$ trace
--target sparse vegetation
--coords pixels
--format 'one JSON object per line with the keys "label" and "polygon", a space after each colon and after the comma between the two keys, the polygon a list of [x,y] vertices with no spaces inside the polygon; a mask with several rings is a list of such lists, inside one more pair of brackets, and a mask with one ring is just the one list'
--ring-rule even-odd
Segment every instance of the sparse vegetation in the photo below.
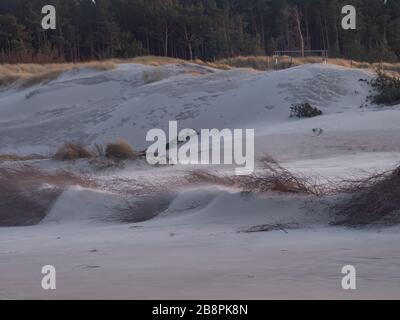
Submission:
{"label": "sparse vegetation", "polygon": [[86,159],[92,158],[94,157],[94,153],[90,150],[86,148],[83,144],[69,142],[71,143],[66,143],[62,146],[60,148],[56,153],[54,156],[55,161],[56,160],[63,161],[69,160]]}
{"label": "sparse vegetation", "polygon": [[[327,60],[321,57],[315,56],[311,56],[302,58],[298,57],[282,56],[277,57],[273,56],[239,56],[230,58],[218,60],[216,63],[236,68],[249,68],[263,71],[277,69],[286,69],[292,67],[299,66],[304,64],[315,63],[322,63]],[[338,59],[330,59],[332,64],[338,64],[343,61],[335,61]]]}
{"label": "sparse vegetation", "polygon": [[110,59],[105,61],[97,61],[82,63],[65,63],[43,64],[0,64],[0,86],[9,85],[17,81],[21,81],[21,86],[25,88],[31,86],[42,83],[46,83],[57,78],[62,72],[85,68],[97,70],[110,70],[116,68],[116,63]]}
{"label": "sparse vegetation", "polygon": [[345,181],[345,186],[338,189],[337,192],[345,196],[340,201],[331,206],[331,210],[337,218],[336,224],[357,227],[368,225],[376,223],[392,225],[396,223],[400,223],[400,166],[392,171],[380,173],[364,179]]}
{"label": "sparse vegetation", "polygon": [[[20,87],[25,88],[42,83],[47,83],[57,78],[61,73],[72,70],[84,69],[85,68],[102,71],[111,70],[116,68],[117,64],[126,63],[135,63],[157,67],[167,64],[184,64],[189,62],[184,60],[166,57],[152,56],[144,56],[128,59],[117,59],[79,63],[64,63],[42,64],[0,64],[0,87],[13,84],[19,81]],[[162,71],[156,69],[152,71],[143,72],[143,80],[147,83],[155,82],[160,80],[165,76]],[[197,64],[220,69],[229,69],[230,67],[220,64],[204,62],[200,60],[196,60]]]}
{"label": "sparse vegetation", "polygon": [[[12,84],[18,81],[23,88],[29,87],[41,83],[46,83],[57,78],[62,73],[71,70],[86,68],[103,71],[115,69],[118,63],[136,63],[155,67],[167,64],[184,64],[190,62],[183,60],[169,57],[151,56],[143,56],[129,59],[114,59],[81,63],[63,63],[41,64],[0,64],[0,86],[4,86]],[[233,68],[244,68],[262,71],[276,69],[284,69],[310,63],[322,63],[324,60],[320,57],[309,57],[301,58],[285,56],[279,57],[278,64],[275,64],[275,60],[273,56],[238,56],[236,57],[218,60],[214,62],[206,62],[199,59],[194,60],[193,63],[222,70],[227,70]],[[346,67],[376,69],[389,73],[396,74],[400,72],[400,63],[371,63],[342,59],[326,59],[327,63]],[[164,76],[161,71],[156,70],[152,72],[144,72],[143,77],[144,82],[149,83],[155,82],[161,80]]]}
{"label": "sparse vegetation", "polygon": [[144,71],[142,75],[143,82],[147,84],[153,83],[156,82],[161,81],[165,76],[164,72],[161,70],[156,69],[154,70],[148,71]]}
{"label": "sparse vegetation", "polygon": [[271,224],[259,225],[248,228],[247,229],[241,230],[238,232],[246,233],[267,232],[278,230],[279,230],[285,233],[288,233],[287,230],[291,230],[300,228],[300,225],[296,223],[279,223],[275,224]]}
{"label": "sparse vegetation", "polygon": [[[342,225],[352,227],[360,227],[374,224],[387,225],[394,225],[400,223],[400,167],[390,171],[376,174],[366,178],[349,180],[335,181],[325,180],[324,184],[321,177],[315,178],[296,175],[281,166],[271,158],[264,158],[264,168],[259,172],[249,176],[237,176],[229,177],[202,171],[193,172],[188,179],[192,183],[203,183],[236,188],[246,192],[253,192],[258,193],[273,192],[309,195],[318,197],[325,204],[332,203],[327,206],[333,215],[334,225]],[[263,231],[259,228],[255,227],[255,231]],[[271,226],[264,226],[269,230]]]}
{"label": "sparse vegetation", "polygon": [[[114,143],[110,143],[105,146],[101,144],[95,144],[93,149],[87,147],[82,144],[83,143],[71,142],[64,143],[56,152],[51,158],[58,161],[65,161],[83,159],[97,160],[96,165],[108,167],[120,164],[114,162],[114,160],[133,160],[145,156],[145,152],[136,152],[129,143],[124,140],[120,139]],[[47,159],[48,157],[41,155],[35,155],[37,154],[29,155],[5,154],[0,154],[0,161],[23,161]],[[108,159],[109,161],[104,161]]]}
{"label": "sparse vegetation", "polygon": [[376,69],[388,72],[396,73],[400,72],[400,63],[374,63],[362,62],[348,59],[332,58],[325,59],[319,56],[309,56],[303,58],[299,57],[281,56],[277,58],[273,56],[239,56],[235,57],[217,60],[215,64],[216,67],[223,66],[227,68],[231,67],[236,68],[250,68],[263,71],[277,69],[285,69],[306,64],[317,63],[321,63],[325,62],[331,64],[349,68],[370,69]]}
{"label": "sparse vegetation", "polygon": [[203,171],[194,171],[188,178],[189,182],[196,183],[206,183],[210,184],[237,188],[245,192],[254,192],[258,193],[273,192],[315,195],[321,195],[323,191],[313,179],[305,177],[299,175],[295,175],[280,165],[274,160],[270,158],[266,158],[262,160],[263,166],[262,170],[246,176],[224,176]]}
{"label": "sparse vegetation", "polygon": [[290,117],[307,118],[309,118],[319,116],[323,114],[322,111],[315,107],[313,107],[308,103],[301,103],[303,104],[292,105],[290,113]]}
{"label": "sparse vegetation", "polygon": [[133,149],[131,145],[127,142],[124,140],[120,139],[113,143],[108,143],[106,146],[105,154],[107,158],[115,159],[116,160],[120,160],[137,159],[138,155],[137,154]]}
{"label": "sparse vegetation", "polygon": [[45,156],[33,154],[34,155],[26,155],[8,154],[0,154],[0,161],[22,161],[37,160],[46,159],[46,157]]}
{"label": "sparse vegetation", "polygon": [[[374,224],[383,224],[392,225],[400,222],[400,167],[394,170],[373,175],[368,178],[322,183],[320,178],[308,177],[293,173],[280,165],[272,158],[266,157],[260,161],[262,166],[258,168],[254,174],[246,176],[233,176],[204,171],[195,171],[180,178],[175,177],[174,187],[181,188],[192,185],[214,185],[238,189],[245,193],[265,193],[272,192],[319,197],[325,202],[334,199],[334,204],[329,204],[329,209],[333,214],[334,224],[355,227],[359,227]],[[67,172],[47,173],[26,166],[21,169],[0,168],[0,226],[34,224],[40,221],[65,187],[69,185],[80,185],[86,187],[96,186],[91,180],[84,176],[75,176]],[[117,142],[108,144],[105,149],[99,146],[99,155],[92,160],[111,161],[116,164],[125,159],[134,159],[138,156],[126,141],[118,140]],[[137,188],[132,194],[141,195],[145,189],[146,194],[162,192],[165,188],[165,183],[153,184],[142,183],[135,181]],[[74,144],[64,144],[60,159],[65,160],[75,159],[80,152],[91,152],[86,150],[82,151],[81,146]],[[289,229],[293,226],[276,224],[256,226],[242,232],[256,232]],[[28,213],[23,213],[27,205],[33,209]],[[128,206],[126,213],[128,218],[132,206]],[[16,161],[25,159],[24,157],[16,156]],[[108,158],[102,157],[102,153]],[[17,220],[13,214],[17,214]]]}
{"label": "sparse vegetation", "polygon": [[179,64],[188,63],[184,60],[170,57],[148,55],[146,56],[141,56],[128,59],[115,59],[111,60],[112,62],[117,63],[134,63],[152,66],[159,66],[167,64]]}
{"label": "sparse vegetation", "polygon": [[33,225],[39,223],[45,216],[65,187],[73,185],[79,185],[83,187],[95,187],[95,183],[85,176],[77,176],[65,171],[61,171],[53,173],[47,173],[25,165],[22,169],[13,169],[0,168],[0,226],[16,226]]}

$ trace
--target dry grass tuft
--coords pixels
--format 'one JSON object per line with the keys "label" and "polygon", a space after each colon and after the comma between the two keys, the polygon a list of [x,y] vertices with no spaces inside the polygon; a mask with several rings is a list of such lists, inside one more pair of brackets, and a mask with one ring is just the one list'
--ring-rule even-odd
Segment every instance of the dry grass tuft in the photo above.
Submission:
{"label": "dry grass tuft", "polygon": [[118,160],[137,159],[138,155],[137,154],[133,149],[131,145],[127,142],[124,140],[120,139],[115,143],[110,143],[106,145],[106,147],[105,154],[107,158]]}
{"label": "dry grass tuft", "polygon": [[61,161],[72,160],[93,158],[95,156],[93,152],[87,149],[86,147],[79,143],[73,143],[69,142],[71,143],[66,143],[62,146],[60,148],[56,153],[53,158],[56,160]]}
{"label": "dry grass tuft", "polygon": [[[134,160],[145,156],[145,152],[135,152],[131,145],[124,140],[120,139],[114,143],[110,143],[105,146],[101,144],[95,144],[93,148],[89,148],[80,143],[72,142],[67,142],[62,145],[52,157],[53,160],[61,161],[65,161],[83,159],[90,159],[92,163],[100,165],[106,164],[107,167],[111,166],[120,165],[119,160],[127,160],[129,159]],[[0,161],[22,161],[46,159],[49,157],[38,155],[33,155],[23,156],[11,154],[0,155]],[[112,161],[110,162],[106,159],[107,158]],[[114,162],[114,160],[118,160],[118,162]]]}

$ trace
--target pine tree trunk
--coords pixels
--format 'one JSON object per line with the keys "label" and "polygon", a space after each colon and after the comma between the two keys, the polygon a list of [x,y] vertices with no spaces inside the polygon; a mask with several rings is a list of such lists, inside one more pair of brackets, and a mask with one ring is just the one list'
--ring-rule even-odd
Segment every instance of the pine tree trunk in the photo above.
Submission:
{"label": "pine tree trunk", "polygon": [[167,25],[166,24],[165,30],[165,34],[164,47],[164,52],[166,58],[168,55],[168,48],[169,34],[169,30]]}
{"label": "pine tree trunk", "polygon": [[304,58],[305,55],[304,50],[304,38],[301,29],[301,24],[298,9],[296,8],[295,10],[297,26],[299,35],[301,50],[302,57]]}

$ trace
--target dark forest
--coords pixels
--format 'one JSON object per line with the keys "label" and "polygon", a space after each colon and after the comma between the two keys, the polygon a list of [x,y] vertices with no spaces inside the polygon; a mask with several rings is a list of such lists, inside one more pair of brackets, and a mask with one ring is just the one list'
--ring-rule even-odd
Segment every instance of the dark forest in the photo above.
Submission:
{"label": "dark forest", "polygon": [[[383,0],[355,0],[351,1],[331,0],[95,0],[0,0],[0,62],[42,62],[81,61],[114,58],[125,58],[148,54],[190,59],[212,60],[241,55],[269,55],[278,50],[328,50],[329,56],[368,61],[397,61],[400,56],[400,2],[389,0],[385,5]],[[42,15],[41,8],[47,4],[55,5],[57,12],[57,30],[44,30],[41,26]],[[341,8],[349,4],[357,8],[357,30],[343,30],[341,26],[342,15]]]}

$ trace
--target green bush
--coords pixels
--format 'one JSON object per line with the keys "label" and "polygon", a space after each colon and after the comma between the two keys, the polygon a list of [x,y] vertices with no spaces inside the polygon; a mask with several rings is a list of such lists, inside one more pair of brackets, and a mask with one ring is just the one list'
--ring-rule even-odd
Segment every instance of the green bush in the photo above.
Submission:
{"label": "green bush", "polygon": [[369,82],[374,91],[368,98],[372,103],[377,104],[395,105],[400,103],[400,78],[395,76],[391,76],[383,73],[384,72],[378,72],[377,77]]}
{"label": "green bush", "polygon": [[302,104],[292,105],[290,115],[290,117],[307,118],[309,118],[319,116],[323,114],[322,111],[315,107],[313,107],[308,103],[304,103]]}

